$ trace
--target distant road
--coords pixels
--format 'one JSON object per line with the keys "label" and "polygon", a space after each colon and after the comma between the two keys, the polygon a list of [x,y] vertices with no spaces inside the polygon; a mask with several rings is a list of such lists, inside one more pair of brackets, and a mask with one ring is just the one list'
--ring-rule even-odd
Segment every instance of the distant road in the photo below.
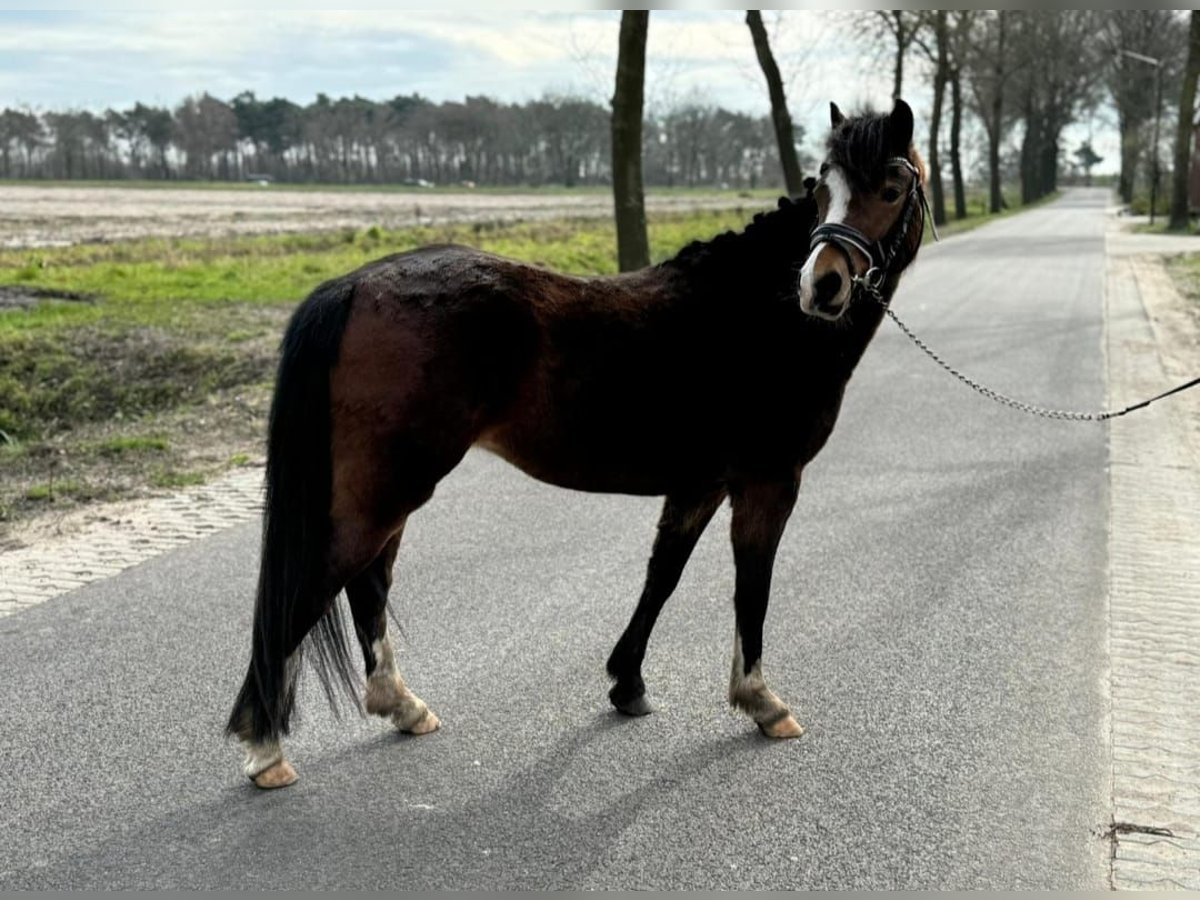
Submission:
{"label": "distant road", "polygon": [[[286,186],[222,188],[195,188],[47,185],[2,183],[0,187],[0,247],[35,247],[158,236],[205,236],[309,231],[368,226],[399,227],[434,223],[543,219],[569,216],[600,217],[612,215],[612,197],[608,191],[592,189],[513,192],[420,190],[290,189]],[[743,207],[754,211],[774,202],[762,192],[684,190],[649,192],[646,205],[652,212]]]}

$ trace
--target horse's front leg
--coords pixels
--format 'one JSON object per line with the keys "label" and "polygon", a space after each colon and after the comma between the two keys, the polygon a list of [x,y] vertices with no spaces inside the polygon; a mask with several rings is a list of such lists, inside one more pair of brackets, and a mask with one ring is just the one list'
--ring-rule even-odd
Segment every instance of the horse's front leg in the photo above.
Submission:
{"label": "horse's front leg", "polygon": [[798,482],[741,484],[731,491],[733,517],[731,533],[736,567],[735,605],[736,625],[732,668],[729,689],[729,702],[751,716],[766,736],[778,738],[798,737],[804,732],[784,703],[767,687],[761,671],[762,637],[776,550],[797,496]]}
{"label": "horse's front leg", "polygon": [[684,494],[669,495],[665,500],[643,590],[632,618],[611,654],[607,664],[608,673],[616,682],[608,694],[615,709],[629,715],[645,715],[652,711],[645,694],[641,669],[651,631],[663,606],[676,587],[686,564],[699,538],[726,495],[723,486]]}

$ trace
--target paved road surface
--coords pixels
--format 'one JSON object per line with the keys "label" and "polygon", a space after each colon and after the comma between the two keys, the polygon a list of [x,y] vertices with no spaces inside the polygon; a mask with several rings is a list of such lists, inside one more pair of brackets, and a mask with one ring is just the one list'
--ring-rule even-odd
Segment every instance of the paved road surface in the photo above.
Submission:
{"label": "paved road surface", "polygon": [[[394,736],[378,721],[334,721],[309,681],[291,753],[302,780],[288,791],[260,794],[238,775],[236,750],[219,732],[245,662],[257,529],[245,524],[0,622],[0,888],[37,887],[723,887],[1104,887],[1107,846],[1095,833],[1109,820],[1105,714],[1106,432],[1099,426],[1036,421],[984,402],[945,377],[886,325],[851,384],[842,422],[809,474],[780,555],[766,640],[767,675],[809,728],[801,741],[769,744],[723,703],[733,626],[727,510],[713,524],[655,634],[645,673],[658,714],[631,722],[608,712],[603,661],[631,611],[654,529],[656,500],[573,494],[538,484],[484,454],[472,454],[412,524],[399,560],[396,608],[406,627],[402,661],[411,684],[443,718],[443,731],[420,740]],[[1101,302],[1105,192],[1073,191],[1054,204],[928,248],[895,301],[899,312],[946,356],[1000,389],[1059,405],[1098,407],[1104,398]]]}

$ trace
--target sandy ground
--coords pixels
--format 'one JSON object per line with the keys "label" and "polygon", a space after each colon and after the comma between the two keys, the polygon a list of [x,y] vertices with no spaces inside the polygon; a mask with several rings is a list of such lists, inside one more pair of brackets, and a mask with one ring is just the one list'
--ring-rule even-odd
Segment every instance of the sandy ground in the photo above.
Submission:
{"label": "sandy ground", "polygon": [[[394,227],[451,222],[528,220],[566,216],[597,217],[612,215],[612,198],[607,192],[565,193],[448,193],[430,192],[304,191],[273,187],[254,189],[163,189],[0,185],[0,247],[60,246],[83,242],[120,240],[156,236],[208,236],[310,231],[373,226]],[[649,195],[647,209],[655,211],[726,208],[761,203],[733,191]]]}

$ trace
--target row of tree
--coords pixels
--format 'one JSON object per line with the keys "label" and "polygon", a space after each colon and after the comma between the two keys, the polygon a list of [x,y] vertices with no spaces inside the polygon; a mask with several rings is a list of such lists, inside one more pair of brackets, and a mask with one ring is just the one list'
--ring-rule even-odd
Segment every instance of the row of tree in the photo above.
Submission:
{"label": "row of tree", "polygon": [[[1184,78],[1188,23],[1185,12],[1169,10],[983,10],[979,11],[885,10],[858,13],[847,19],[855,32],[891,54],[894,96],[901,96],[905,86],[906,61],[919,61],[933,91],[928,158],[931,180],[931,199],[937,221],[945,221],[944,172],[948,158],[956,215],[965,216],[961,145],[965,115],[979,123],[985,139],[991,209],[998,211],[1004,204],[1001,192],[1003,148],[1013,135],[1019,136],[1019,171],[1023,201],[1034,200],[1056,190],[1065,154],[1062,139],[1065,128],[1107,105],[1115,114],[1121,145],[1119,192],[1126,202],[1132,200],[1136,182],[1157,172],[1160,148],[1153,144],[1151,124],[1160,112],[1165,122],[1177,117]],[[1088,144],[1073,154],[1085,169],[1100,161]],[[1190,130],[1191,112],[1184,114]]]}
{"label": "row of tree", "polygon": [[[0,177],[73,179],[172,178],[237,180],[262,176],[281,181],[348,183],[388,183],[426,181],[441,184],[468,182],[497,185],[606,183],[611,180],[609,110],[591,100],[569,96],[548,97],[523,104],[505,104],[481,95],[437,104],[414,94],[379,102],[356,96],[335,99],[322,95],[305,107],[284,98],[260,99],[248,91],[227,102],[207,94],[187,99],[173,109],[138,104],[126,110],[45,112],[9,108],[0,113]],[[691,101],[649,116],[643,130],[644,174],[649,184],[753,186],[779,182],[779,162],[768,119]]]}

